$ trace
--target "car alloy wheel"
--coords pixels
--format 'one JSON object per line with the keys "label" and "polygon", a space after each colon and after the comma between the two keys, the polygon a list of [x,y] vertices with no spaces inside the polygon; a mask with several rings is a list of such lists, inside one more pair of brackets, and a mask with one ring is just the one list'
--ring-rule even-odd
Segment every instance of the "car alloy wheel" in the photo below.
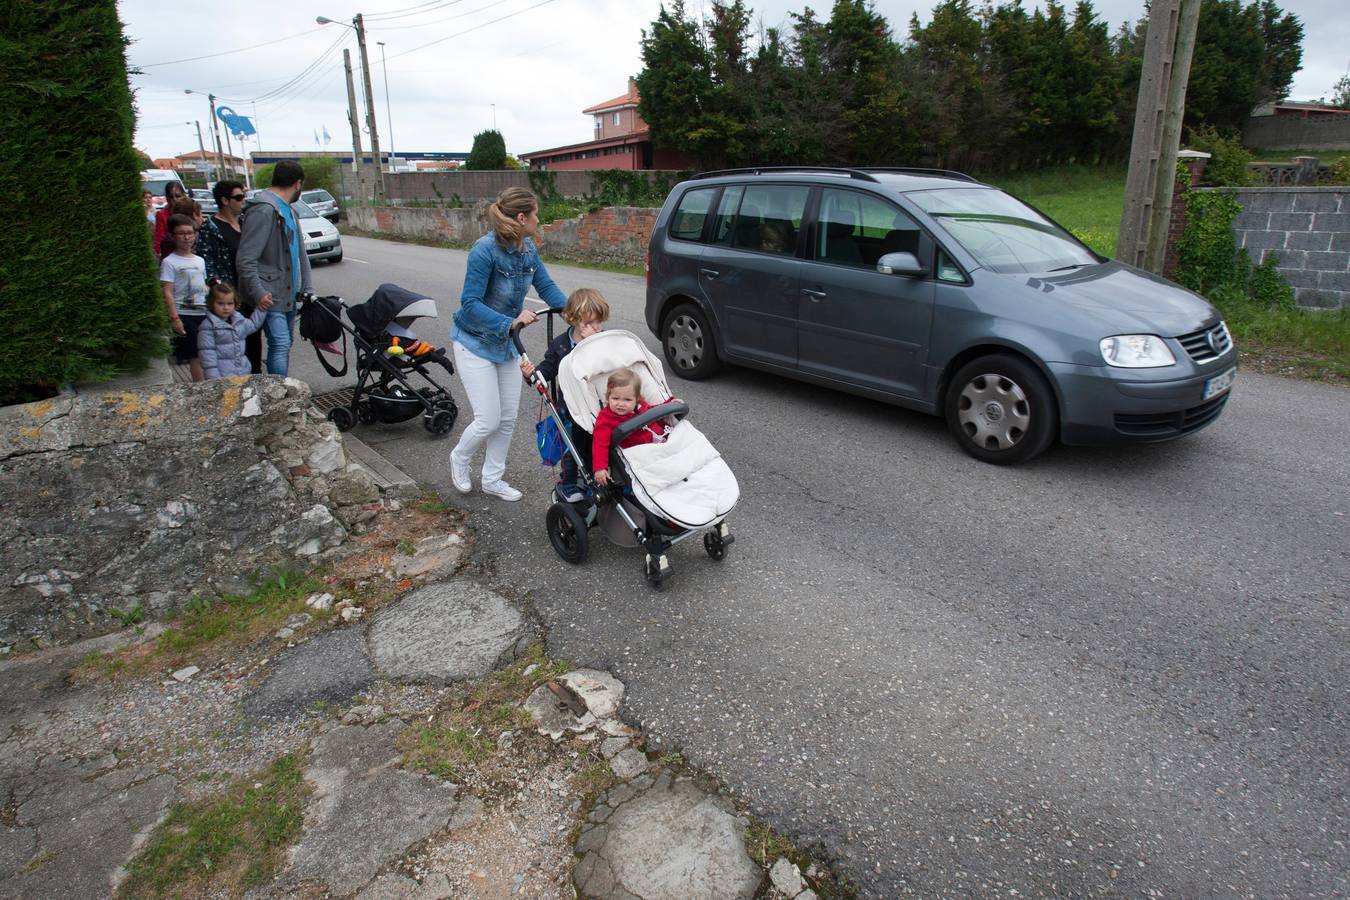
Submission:
{"label": "car alloy wheel", "polygon": [[710,327],[704,313],[694,305],[684,304],[677,307],[667,315],[662,330],[662,345],[665,357],[675,373],[686,379],[695,380],[705,378],[715,370],[718,364]]}

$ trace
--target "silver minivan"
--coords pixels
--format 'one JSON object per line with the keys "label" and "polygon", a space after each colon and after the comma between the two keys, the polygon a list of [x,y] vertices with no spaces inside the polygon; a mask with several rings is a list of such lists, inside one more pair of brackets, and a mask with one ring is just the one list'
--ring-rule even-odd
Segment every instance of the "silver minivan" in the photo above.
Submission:
{"label": "silver minivan", "polygon": [[1221,415],[1236,377],[1237,352],[1219,312],[1202,297],[1150,273],[1098,256],[1056,223],[1010,195],[959,173],[939,170],[762,168],[704,173],[675,187],[660,212],[649,244],[646,319],[674,373],[691,380],[709,376],[722,362],[754,367],[943,416],[957,442],[976,458],[1003,465],[1031,459],[1054,443],[1107,444],[1165,441],[1198,431]]}

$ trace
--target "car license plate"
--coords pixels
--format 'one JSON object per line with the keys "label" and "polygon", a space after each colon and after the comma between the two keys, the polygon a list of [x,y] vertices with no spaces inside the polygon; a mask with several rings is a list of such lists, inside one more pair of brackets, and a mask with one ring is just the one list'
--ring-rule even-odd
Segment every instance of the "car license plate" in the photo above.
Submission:
{"label": "car license plate", "polygon": [[315,251],[319,249],[319,243],[311,243],[307,242],[305,246],[307,252],[311,252]]}
{"label": "car license plate", "polygon": [[1207,400],[1217,396],[1230,389],[1236,379],[1237,369],[1235,368],[1208,380],[1205,384],[1201,400]]}

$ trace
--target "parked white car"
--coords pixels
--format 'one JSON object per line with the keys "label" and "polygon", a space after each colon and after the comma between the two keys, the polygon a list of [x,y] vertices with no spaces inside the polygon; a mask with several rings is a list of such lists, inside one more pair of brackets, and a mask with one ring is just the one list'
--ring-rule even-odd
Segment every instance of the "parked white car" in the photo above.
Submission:
{"label": "parked white car", "polygon": [[311,262],[326,260],[332,263],[340,262],[343,256],[340,234],[335,226],[302,200],[298,200],[291,206],[296,214],[299,226],[304,236],[306,252]]}

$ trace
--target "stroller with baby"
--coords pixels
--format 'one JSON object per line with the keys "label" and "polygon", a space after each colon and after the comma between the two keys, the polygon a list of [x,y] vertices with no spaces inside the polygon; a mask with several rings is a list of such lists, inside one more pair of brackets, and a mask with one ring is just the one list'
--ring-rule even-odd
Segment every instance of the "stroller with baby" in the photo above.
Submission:
{"label": "stroller with baby", "polygon": [[[341,432],[350,430],[358,420],[364,424],[404,422],[421,414],[423,427],[433,435],[445,435],[452,429],[459,410],[448,391],[435,381],[427,367],[432,364],[442,367],[449,376],[454,374],[453,364],[444,351],[418,338],[410,329],[418,318],[437,318],[435,301],[392,284],[381,284],[366,302],[348,307],[340,297],[303,296],[300,311],[300,336],[312,342],[321,364],[331,376],[340,377],[347,373],[347,338],[350,334],[355,349],[357,381],[348,404],[329,409],[327,417]],[[328,361],[324,352],[342,355],[340,370]],[[410,379],[416,375],[428,385],[416,388]],[[351,324],[343,323],[343,311]],[[340,337],[342,343],[339,351],[336,344]]]}
{"label": "stroller with baby", "polygon": [[[722,560],[734,539],[726,519],[738,500],[739,488],[733,472],[708,440],[687,418],[689,406],[682,401],[664,402],[671,397],[661,364],[636,335],[618,329],[595,334],[578,344],[562,361],[552,389],[537,372],[530,377],[566,451],[576,463],[583,499],[568,503],[556,491],[545,518],[551,545],[564,561],[580,565],[589,553],[589,529],[597,524],[614,543],[646,549],[645,576],[658,590],[673,573],[667,554],[671,547],[702,532],[706,552],[713,560]],[[572,420],[589,434],[603,405],[608,374],[619,368],[633,369],[641,379],[641,395],[653,407],[620,425],[613,432],[609,461],[610,484],[602,487],[595,482],[593,472],[606,465],[579,451],[558,401],[561,397]],[[623,439],[658,419],[668,424],[665,441],[622,448]],[[518,328],[510,333],[518,351],[525,356]]]}

